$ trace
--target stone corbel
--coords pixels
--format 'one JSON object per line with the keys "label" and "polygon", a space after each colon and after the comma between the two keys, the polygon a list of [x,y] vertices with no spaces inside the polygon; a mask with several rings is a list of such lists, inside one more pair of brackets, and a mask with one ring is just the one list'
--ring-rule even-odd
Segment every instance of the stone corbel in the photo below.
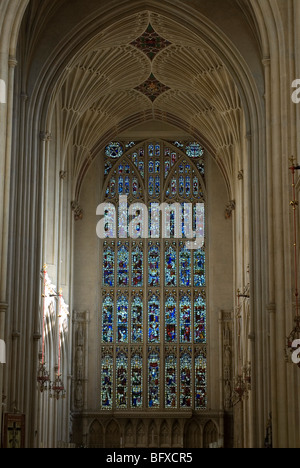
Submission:
{"label": "stone corbel", "polygon": [[232,212],[235,210],[236,206],[236,202],[233,200],[232,200],[228,202],[225,209],[225,219],[231,219],[232,215]]}
{"label": "stone corbel", "polygon": [[82,209],[77,201],[73,201],[71,204],[72,210],[74,213],[74,217],[75,221],[82,220],[83,218],[83,209]]}

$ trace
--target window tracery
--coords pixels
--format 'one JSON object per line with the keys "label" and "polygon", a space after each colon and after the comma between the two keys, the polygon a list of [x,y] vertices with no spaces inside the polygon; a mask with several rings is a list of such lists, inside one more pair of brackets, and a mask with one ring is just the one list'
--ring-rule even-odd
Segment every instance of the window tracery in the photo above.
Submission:
{"label": "window tracery", "polygon": [[[103,214],[106,237],[102,242],[101,268],[102,284],[101,322],[101,409],[122,411],[127,409],[205,409],[207,404],[206,359],[206,265],[205,248],[194,250],[188,249],[186,240],[193,237],[191,233],[204,224],[205,179],[204,150],[198,143],[192,143],[147,141],[143,143],[112,143],[106,147],[104,165],[105,180],[102,198],[113,206]],[[118,233],[118,239],[114,239],[113,233]],[[120,224],[120,219],[126,222]]]}

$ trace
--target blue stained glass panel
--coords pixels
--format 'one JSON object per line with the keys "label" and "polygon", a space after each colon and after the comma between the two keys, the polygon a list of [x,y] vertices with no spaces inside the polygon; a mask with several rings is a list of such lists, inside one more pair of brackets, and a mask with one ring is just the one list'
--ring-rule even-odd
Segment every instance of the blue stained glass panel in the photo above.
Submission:
{"label": "blue stained glass panel", "polygon": [[114,268],[115,254],[114,250],[110,247],[106,247],[104,248],[103,257],[103,286],[107,286],[112,287],[114,286]]}
{"label": "blue stained glass panel", "polygon": [[148,168],[149,173],[154,173],[154,163],[153,161],[149,161]]}
{"label": "blue stained glass panel", "polygon": [[194,251],[194,286],[197,287],[201,287],[205,286],[206,282],[205,273],[205,253],[201,248],[200,250]]}
{"label": "blue stained glass panel", "polygon": [[117,275],[118,278],[117,281],[118,286],[122,286],[125,287],[129,285],[129,254],[128,249],[127,247],[123,245],[119,245],[118,248],[118,256],[117,260],[118,264]]}
{"label": "blue stained glass panel", "polygon": [[132,251],[132,286],[135,287],[142,287],[143,285],[143,249],[139,247],[135,247]]}
{"label": "blue stained glass panel", "polygon": [[159,247],[155,245],[156,246],[151,246],[149,249],[148,262],[149,268],[149,272],[148,285],[151,287],[155,287],[160,285],[160,251]]}
{"label": "blue stained glass panel", "polygon": [[149,195],[152,197],[154,194],[154,178],[155,177],[151,176],[149,178]]}
{"label": "blue stained glass panel", "polygon": [[191,277],[192,273],[191,260],[191,250],[187,249],[185,246],[180,249],[179,265],[180,277],[180,286],[187,287],[191,286]]}
{"label": "blue stained glass panel", "polygon": [[169,296],[166,301],[165,308],[165,316],[166,338],[166,342],[171,343],[173,343],[177,341],[176,333],[177,323],[177,306],[175,298],[173,296]]}
{"label": "blue stained glass panel", "polygon": [[180,301],[180,342],[183,343],[190,343],[191,341],[191,301],[189,297],[188,296],[184,296]]}
{"label": "blue stained glass panel", "polygon": [[171,246],[166,250],[165,259],[165,286],[176,286],[177,284],[177,259],[176,250],[172,247]]}
{"label": "blue stained glass panel", "polygon": [[124,181],[123,176],[121,176],[119,177],[118,186],[118,192],[119,194],[123,194],[124,186]]}
{"label": "blue stained glass panel", "polygon": [[130,194],[130,180],[129,176],[126,176],[125,179],[125,194],[128,195]]}
{"label": "blue stained glass panel", "polygon": [[149,343],[159,343],[160,339],[160,303],[158,298],[154,295],[149,299],[148,306],[148,339]]}
{"label": "blue stained glass panel", "polygon": [[122,296],[118,298],[117,303],[117,339],[118,343],[128,343],[128,301],[127,297],[123,296]]}
{"label": "blue stained glass panel", "polygon": [[154,155],[154,151],[155,153],[154,147],[153,143],[152,145],[151,143],[148,147],[148,155],[151,159]]}
{"label": "blue stained glass panel", "polygon": [[189,197],[191,193],[191,179],[188,175],[186,178],[186,193],[187,197]]}
{"label": "blue stained glass panel", "polygon": [[165,404],[166,408],[172,409],[177,408],[177,361],[176,356],[171,355],[166,358],[165,365],[166,372],[165,377]]}
{"label": "blue stained glass panel", "polygon": [[160,379],[160,361],[158,353],[153,353],[149,355],[148,366],[148,394],[149,408],[159,408],[160,404],[160,396],[159,387]]}
{"label": "blue stained glass panel", "polygon": [[107,296],[103,301],[102,308],[102,342],[105,343],[113,343],[113,333],[114,311],[114,303],[111,297]]}
{"label": "blue stained glass panel", "polygon": [[158,176],[156,176],[155,181],[155,194],[158,195],[160,194],[160,177]]}

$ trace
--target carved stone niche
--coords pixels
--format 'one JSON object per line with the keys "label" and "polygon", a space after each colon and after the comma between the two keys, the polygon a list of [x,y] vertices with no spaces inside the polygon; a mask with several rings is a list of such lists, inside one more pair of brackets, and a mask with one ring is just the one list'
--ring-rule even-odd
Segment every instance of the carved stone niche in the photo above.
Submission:
{"label": "carved stone niche", "polygon": [[221,311],[220,319],[222,330],[222,345],[223,367],[223,383],[224,405],[224,410],[229,411],[232,407],[232,400],[233,378],[233,315],[232,311]]}
{"label": "carved stone niche", "polygon": [[73,365],[73,401],[74,407],[78,410],[84,408],[85,404],[87,377],[87,355],[88,332],[89,312],[84,312],[82,313],[74,312],[73,329],[73,354],[74,358]]}

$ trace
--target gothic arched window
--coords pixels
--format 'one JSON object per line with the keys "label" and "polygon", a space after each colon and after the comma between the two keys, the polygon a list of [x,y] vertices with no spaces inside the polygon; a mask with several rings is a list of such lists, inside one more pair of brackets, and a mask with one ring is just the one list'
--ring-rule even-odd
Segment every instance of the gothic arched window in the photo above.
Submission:
{"label": "gothic arched window", "polygon": [[100,316],[101,356],[101,409],[115,411],[157,409],[161,410],[182,409],[204,410],[207,405],[206,330],[206,266],[205,245],[195,243],[195,236],[204,238],[205,198],[205,176],[204,151],[200,144],[193,142],[179,142],[147,141],[142,143],[111,142],[105,149],[103,202],[104,206],[102,223],[103,231],[101,238],[101,283],[102,295]]}

